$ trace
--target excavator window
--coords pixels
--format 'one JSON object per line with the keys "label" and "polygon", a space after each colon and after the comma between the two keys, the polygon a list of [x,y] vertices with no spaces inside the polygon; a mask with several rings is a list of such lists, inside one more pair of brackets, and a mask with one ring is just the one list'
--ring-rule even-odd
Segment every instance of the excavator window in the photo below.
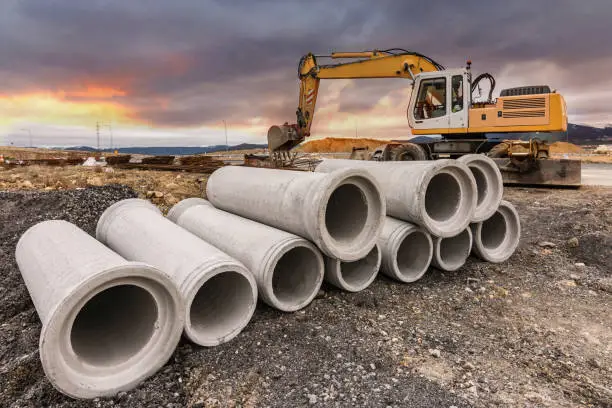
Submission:
{"label": "excavator window", "polygon": [[452,78],[452,113],[462,111],[464,106],[463,95],[463,75],[454,75]]}
{"label": "excavator window", "polygon": [[436,118],[446,115],[446,78],[442,77],[423,80],[420,85],[418,96],[414,110],[414,115],[417,120]]}

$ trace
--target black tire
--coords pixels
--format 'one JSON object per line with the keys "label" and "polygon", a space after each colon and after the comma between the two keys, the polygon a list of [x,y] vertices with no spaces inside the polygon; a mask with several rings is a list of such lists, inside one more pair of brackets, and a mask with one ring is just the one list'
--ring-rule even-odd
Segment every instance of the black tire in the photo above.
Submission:
{"label": "black tire", "polygon": [[425,150],[422,146],[412,143],[406,143],[401,146],[395,149],[392,156],[392,161],[423,161],[428,159],[427,154]]}
{"label": "black tire", "polygon": [[487,157],[488,156],[492,158],[507,158],[508,156],[509,145],[506,143],[500,143],[496,145],[487,153]]}

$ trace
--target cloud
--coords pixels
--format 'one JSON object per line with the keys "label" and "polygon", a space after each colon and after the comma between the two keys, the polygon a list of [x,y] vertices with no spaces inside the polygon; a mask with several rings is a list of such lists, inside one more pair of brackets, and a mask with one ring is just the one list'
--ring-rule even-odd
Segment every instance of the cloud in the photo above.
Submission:
{"label": "cloud", "polygon": [[[39,2],[32,0],[5,0],[0,9],[0,93],[8,96],[40,93],[62,94],[65,101],[122,105],[126,126],[144,124],[164,129],[218,127],[222,119],[244,127],[256,116],[271,124],[293,120],[298,97],[297,62],[304,53],[402,47],[423,53],[448,67],[460,67],[471,57],[475,73],[488,70],[498,78],[498,88],[516,85],[547,83],[567,96],[570,118],[596,123],[612,122],[611,114],[601,106],[612,106],[612,94],[599,92],[610,85],[608,72],[612,69],[612,49],[604,45],[612,15],[612,4],[607,0],[574,1],[562,0],[495,2],[441,0],[428,3],[386,0],[298,1],[267,0],[254,2],[245,0],[223,1],[108,0]],[[346,83],[334,98],[326,99],[322,85],[315,127],[323,131],[336,120],[329,115],[364,115],[384,112],[376,107],[381,98],[398,107],[392,121],[405,121],[406,85],[389,80],[364,81]],[[597,95],[597,104],[589,104],[589,94]],[[36,115],[24,115],[33,122]]]}

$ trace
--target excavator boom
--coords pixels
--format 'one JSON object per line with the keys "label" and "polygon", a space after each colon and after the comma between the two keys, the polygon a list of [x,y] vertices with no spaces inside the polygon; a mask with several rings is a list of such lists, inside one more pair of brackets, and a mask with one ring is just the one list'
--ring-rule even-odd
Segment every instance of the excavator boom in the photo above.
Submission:
{"label": "excavator boom", "polygon": [[[418,53],[401,49],[380,50],[358,52],[341,52],[328,55],[315,55],[311,53],[303,56],[300,60],[298,68],[298,76],[300,80],[300,94],[298,108],[296,112],[297,120],[295,124],[287,124],[271,127],[268,133],[268,146],[271,151],[288,151],[309,136],[315,109],[320,80],[325,79],[400,78],[404,78],[414,81],[415,75],[424,72],[442,71],[444,67],[428,57]],[[342,62],[322,65],[316,60],[324,58],[335,60],[343,60]]]}

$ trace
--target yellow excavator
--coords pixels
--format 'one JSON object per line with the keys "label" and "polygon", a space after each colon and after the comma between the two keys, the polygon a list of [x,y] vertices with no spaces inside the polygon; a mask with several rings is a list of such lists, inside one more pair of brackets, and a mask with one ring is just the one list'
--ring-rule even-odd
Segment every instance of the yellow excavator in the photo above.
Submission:
{"label": "yellow excavator", "polygon": [[[562,95],[551,90],[549,86],[526,86],[502,90],[498,99],[492,99],[496,81],[492,75],[484,73],[473,78],[469,60],[464,68],[448,69],[425,55],[402,49],[389,49],[360,52],[336,52],[329,55],[306,54],[299,60],[298,71],[300,92],[296,123],[270,127],[268,134],[268,147],[276,163],[288,158],[292,149],[309,137],[321,79],[404,78],[412,83],[412,91],[407,112],[408,123],[415,138],[410,141],[396,141],[382,146],[368,155],[370,160],[432,160],[442,158],[454,158],[471,153],[484,153],[495,159],[507,184],[518,184],[580,186],[580,160],[550,159],[546,140],[567,131],[566,103]],[[481,89],[481,81],[489,81],[487,99],[477,101],[473,94]],[[319,64],[318,59],[342,60],[338,63]]]}

